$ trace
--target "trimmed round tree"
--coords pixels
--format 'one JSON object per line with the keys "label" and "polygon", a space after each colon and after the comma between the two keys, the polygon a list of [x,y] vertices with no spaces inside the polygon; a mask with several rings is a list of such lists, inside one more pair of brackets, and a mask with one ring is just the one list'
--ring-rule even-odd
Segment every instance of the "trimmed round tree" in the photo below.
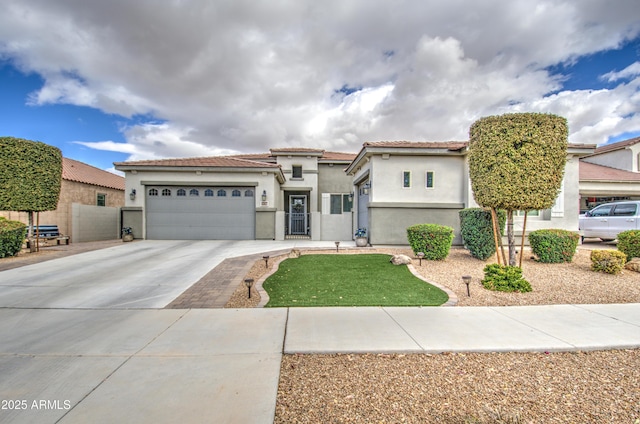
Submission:
{"label": "trimmed round tree", "polygon": [[44,143],[11,137],[0,137],[0,210],[29,212],[30,234],[32,234],[33,218],[33,212],[53,210],[57,208],[60,193],[62,170],[62,155],[59,149]]}
{"label": "trimmed round tree", "polygon": [[515,266],[515,238],[513,230],[513,212],[519,210],[526,211],[551,208],[560,190],[564,174],[568,142],[568,128],[566,119],[557,115],[536,113],[517,113],[482,118],[472,124],[470,131],[469,164],[470,178],[475,200],[479,205],[493,209],[503,209],[507,211],[507,235],[509,247],[509,265]]}

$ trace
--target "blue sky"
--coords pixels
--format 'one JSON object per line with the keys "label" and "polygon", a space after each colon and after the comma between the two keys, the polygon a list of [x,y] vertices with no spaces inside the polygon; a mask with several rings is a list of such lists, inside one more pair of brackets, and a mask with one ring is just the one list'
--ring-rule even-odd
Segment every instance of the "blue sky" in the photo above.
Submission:
{"label": "blue sky", "polygon": [[59,147],[65,156],[108,170],[115,161],[267,151],[270,147],[298,146],[357,152],[364,141],[389,140],[434,141],[467,139],[469,125],[482,116],[518,111],[548,112],[566,116],[570,125],[570,141],[597,144],[640,136],[640,15],[636,0],[621,0],[614,5],[603,1],[489,1],[477,6],[463,2],[409,1],[399,10],[392,2],[355,0],[326,2],[322,7],[306,1],[214,3],[197,0],[171,3],[159,8],[153,1],[75,2],[46,2],[39,0],[9,0],[0,19],[0,135],[37,140]]}

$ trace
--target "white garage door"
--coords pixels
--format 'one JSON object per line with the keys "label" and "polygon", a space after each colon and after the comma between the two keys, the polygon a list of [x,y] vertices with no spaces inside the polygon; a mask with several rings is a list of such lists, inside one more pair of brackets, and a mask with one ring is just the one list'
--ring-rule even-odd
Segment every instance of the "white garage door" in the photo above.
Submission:
{"label": "white garage door", "polygon": [[250,240],[255,239],[255,189],[251,187],[181,187],[147,186],[146,191],[146,219],[147,239],[192,240]]}

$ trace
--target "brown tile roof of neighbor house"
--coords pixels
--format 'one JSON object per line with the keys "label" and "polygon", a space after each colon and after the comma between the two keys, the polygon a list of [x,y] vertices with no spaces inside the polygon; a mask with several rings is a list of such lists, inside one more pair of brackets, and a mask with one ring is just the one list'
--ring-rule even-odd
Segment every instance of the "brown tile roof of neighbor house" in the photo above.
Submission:
{"label": "brown tile roof of neighbor house", "polygon": [[467,147],[469,143],[466,141],[457,141],[435,142],[421,142],[399,141],[379,141],[375,142],[366,142],[362,145],[365,147],[371,146],[372,147],[380,147],[403,148],[430,148],[454,150],[459,150]]}
{"label": "brown tile roof of neighbor house", "polygon": [[143,167],[230,167],[253,168],[277,168],[278,165],[228,156],[219,156],[215,157],[203,157],[185,158],[135,161],[113,163],[115,166],[134,167],[142,166]]}
{"label": "brown tile roof of neighbor house", "polygon": [[636,145],[634,144],[640,143],[640,137],[630,139],[626,140],[608,144],[606,144],[596,148],[593,155],[595,155],[612,151],[623,149],[629,146]]}
{"label": "brown tile roof of neighbor house", "polygon": [[125,179],[122,177],[107,171],[102,170],[87,164],[71,159],[63,157],[62,166],[62,178],[65,180],[72,181],[121,190],[125,191]]}
{"label": "brown tile roof of neighbor house", "polygon": [[604,166],[590,163],[581,160],[579,164],[579,181],[606,181],[629,182],[633,182],[635,181],[640,182],[640,173],[633,172]]}

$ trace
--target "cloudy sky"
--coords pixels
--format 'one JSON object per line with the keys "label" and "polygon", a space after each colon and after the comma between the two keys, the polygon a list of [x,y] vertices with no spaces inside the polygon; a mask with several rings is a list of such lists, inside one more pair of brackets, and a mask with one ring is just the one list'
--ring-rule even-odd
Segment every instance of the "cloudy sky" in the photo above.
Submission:
{"label": "cloudy sky", "polygon": [[599,144],[640,135],[640,3],[636,0],[535,0],[393,0],[267,0],[165,0],[0,0],[0,96],[0,134],[35,139],[60,147],[65,155],[107,169],[113,161],[266,151],[271,147],[297,146],[356,152],[365,141],[388,140],[435,141],[468,139],[468,127],[479,117],[518,111],[548,112],[564,116],[569,120],[571,142]]}

